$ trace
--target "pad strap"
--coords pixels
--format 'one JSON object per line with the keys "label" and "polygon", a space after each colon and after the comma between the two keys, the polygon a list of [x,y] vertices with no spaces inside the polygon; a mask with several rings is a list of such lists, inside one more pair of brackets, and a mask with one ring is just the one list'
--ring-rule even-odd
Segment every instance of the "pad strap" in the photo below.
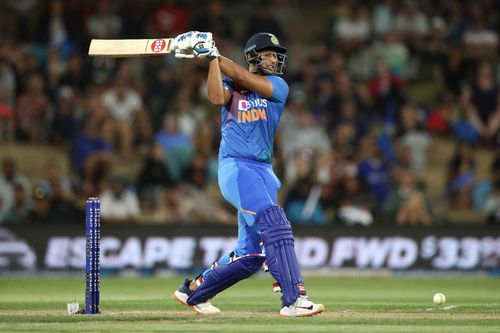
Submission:
{"label": "pad strap", "polygon": [[265,258],[261,256],[245,256],[237,259],[226,265],[221,264],[213,267],[203,278],[202,282],[196,290],[188,297],[187,302],[188,304],[193,305],[206,302],[224,290],[238,282],[251,276],[261,268]]}

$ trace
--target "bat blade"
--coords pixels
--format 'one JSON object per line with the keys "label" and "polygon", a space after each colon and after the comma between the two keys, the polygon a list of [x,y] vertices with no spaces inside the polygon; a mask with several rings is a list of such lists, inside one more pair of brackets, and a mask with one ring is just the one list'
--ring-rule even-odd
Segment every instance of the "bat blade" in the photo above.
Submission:
{"label": "bat blade", "polygon": [[116,57],[114,58],[127,57],[156,56],[170,53],[174,48],[173,38],[165,38],[163,39],[92,39],[88,51],[89,56],[102,57]]}

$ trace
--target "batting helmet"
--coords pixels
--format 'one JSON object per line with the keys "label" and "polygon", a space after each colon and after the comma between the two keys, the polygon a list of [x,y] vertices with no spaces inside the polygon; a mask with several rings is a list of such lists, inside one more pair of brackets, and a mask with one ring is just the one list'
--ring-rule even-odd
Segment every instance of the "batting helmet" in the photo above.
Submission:
{"label": "batting helmet", "polygon": [[255,34],[249,38],[245,46],[244,52],[246,61],[250,64],[255,64],[258,68],[266,73],[270,72],[259,65],[261,65],[261,61],[259,53],[265,51],[272,51],[276,53],[277,61],[274,70],[271,74],[282,74],[284,65],[285,64],[287,48],[281,45],[279,41],[275,35],[268,33],[263,32]]}

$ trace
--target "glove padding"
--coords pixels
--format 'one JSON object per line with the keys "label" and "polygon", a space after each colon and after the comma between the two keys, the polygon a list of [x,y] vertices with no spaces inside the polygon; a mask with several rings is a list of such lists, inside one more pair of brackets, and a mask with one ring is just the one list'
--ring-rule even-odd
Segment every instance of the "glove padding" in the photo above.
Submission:
{"label": "glove padding", "polygon": [[212,33],[206,32],[191,31],[186,33],[179,35],[174,39],[175,51],[175,58],[192,58],[196,56],[204,57],[211,51],[213,43],[212,37]]}

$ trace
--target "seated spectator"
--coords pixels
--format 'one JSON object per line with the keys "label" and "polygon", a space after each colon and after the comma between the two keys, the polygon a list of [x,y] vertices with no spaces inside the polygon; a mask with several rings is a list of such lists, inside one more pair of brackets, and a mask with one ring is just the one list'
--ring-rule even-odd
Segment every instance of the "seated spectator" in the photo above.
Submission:
{"label": "seated spectator", "polygon": [[383,201],[382,211],[384,215],[392,219],[397,225],[430,225],[432,221],[430,203],[423,191],[417,187],[416,178],[412,171],[405,169],[399,169],[396,173],[397,184],[395,190]]}
{"label": "seated spectator", "polygon": [[12,186],[4,181],[4,180],[0,178],[0,224],[5,223],[5,217],[7,214],[11,209],[11,208],[14,204],[14,192]]}
{"label": "seated spectator", "polygon": [[36,186],[33,191],[33,208],[27,218],[30,223],[41,224],[52,224],[55,222],[51,203],[51,199],[50,194],[45,191],[42,187]]}
{"label": "seated spectator", "polygon": [[394,27],[395,31],[403,35],[406,44],[410,44],[412,48],[419,44],[419,42],[430,32],[430,24],[427,15],[419,7],[419,1],[409,0],[403,3],[401,10],[398,11],[395,18]]}
{"label": "seated spectator", "polygon": [[[314,188],[314,184],[311,176],[299,178],[292,186],[285,200],[285,211],[287,216],[293,225],[323,225],[327,223],[324,209],[321,202],[317,201],[307,204]],[[313,207],[308,206],[313,204]]]}
{"label": "seated spectator", "polygon": [[83,178],[83,180],[97,186],[101,183],[108,174],[112,164],[112,150],[109,144],[104,140],[99,131],[101,124],[91,119],[87,119],[83,126],[81,133],[77,134],[74,143],[71,154],[71,160],[73,171]]}
{"label": "seated spectator", "polygon": [[51,199],[51,203],[52,207],[54,220],[58,222],[75,221],[78,217],[78,210],[75,206],[75,199],[71,183],[62,173],[58,165],[53,162],[49,162],[44,169],[44,177],[38,181],[38,186],[42,188],[48,195]]}
{"label": "seated spectator", "polygon": [[382,62],[378,64],[376,76],[370,81],[368,88],[369,93],[373,102],[373,106],[374,110],[379,117],[383,118],[386,125],[393,126],[396,120],[396,113],[400,106],[403,105],[406,100],[405,91],[405,82],[396,76],[392,75],[386,63]]}
{"label": "seated spectator", "polygon": [[499,43],[498,38],[499,38],[498,33],[494,30],[490,30],[485,27],[484,16],[479,12],[474,19],[473,28],[467,31],[463,35],[463,45],[469,57],[481,60],[490,60],[494,59],[497,52],[497,48]]}
{"label": "seated spectator", "polygon": [[363,137],[360,144],[360,162],[358,166],[358,174],[359,178],[367,188],[373,197],[376,203],[379,204],[383,202],[385,198],[389,195],[392,189],[390,177],[390,167],[386,160],[384,159],[380,150],[377,146],[376,138],[371,135]]}
{"label": "seated spectator", "polygon": [[5,104],[0,100],[0,142],[7,141],[11,141],[14,137],[14,124],[13,120],[14,116],[13,111],[10,107]]}
{"label": "seated spectator", "polygon": [[339,16],[335,27],[335,36],[341,49],[348,54],[350,54],[358,50],[368,39],[370,35],[370,24],[367,11],[359,4],[347,5],[345,15]]}
{"label": "seated spectator", "polygon": [[56,104],[55,111],[52,119],[51,138],[51,142],[58,146],[67,146],[71,144],[74,138],[74,136],[77,130],[75,112],[75,103],[73,90],[66,86],[64,86],[58,89],[58,98]]}
{"label": "seated spectator", "polygon": [[492,68],[489,63],[484,62],[480,64],[475,81],[472,85],[463,89],[461,99],[462,105],[465,110],[466,115],[469,122],[486,142],[491,142],[499,134],[500,124],[500,88],[495,82],[493,75]]}
{"label": "seated spectator", "polygon": [[207,157],[202,154],[197,153],[193,158],[190,165],[184,170],[182,179],[185,184],[196,187],[200,190],[204,190],[207,185],[209,181],[209,169]]}
{"label": "seated spectator", "polygon": [[429,150],[431,143],[431,137],[424,129],[423,115],[417,111],[417,109],[411,105],[407,104],[400,110],[400,125],[398,139],[397,143],[400,150],[399,152],[400,162],[407,156],[409,163],[405,165],[410,167],[413,171],[418,172],[423,171],[426,169]]}
{"label": "seated spectator", "polygon": [[499,224],[500,222],[500,153],[498,153],[492,164],[491,172],[492,171],[491,177],[492,181],[492,190],[487,199],[486,200],[483,210],[486,216],[488,223],[492,223]]}
{"label": "seated spectator", "polygon": [[33,204],[29,193],[25,193],[25,189],[21,183],[14,183],[14,203],[6,213],[4,219],[4,224],[21,224],[27,222],[27,219],[32,212],[33,208]]}
{"label": "seated spectator", "polygon": [[475,180],[475,165],[474,150],[471,145],[464,143],[459,143],[454,154],[448,164],[446,187],[446,194],[449,204],[454,207],[469,209],[471,205],[471,190]]}
{"label": "seated spectator", "polygon": [[164,121],[164,128],[155,135],[155,143],[161,146],[165,153],[167,166],[173,181],[176,182],[180,180],[182,176],[183,169],[187,167],[191,160],[193,152],[193,144],[190,137],[182,133],[179,129],[177,117],[174,115],[166,115]]}
{"label": "seated spectator", "polygon": [[47,120],[49,109],[49,102],[48,97],[44,91],[44,81],[40,74],[34,74],[28,77],[27,82],[28,82],[26,91],[17,98],[14,115],[15,115],[15,121],[16,137],[20,140],[35,143],[41,143],[46,141],[48,132],[47,128],[48,126]]}
{"label": "seated spectator", "polygon": [[340,222],[346,225],[351,226],[358,224],[365,226],[369,226],[373,223],[374,209],[375,207],[373,198],[364,187],[357,175],[357,170],[351,168],[342,179],[339,185],[338,205],[337,218]]}
{"label": "seated spectator", "polygon": [[399,77],[407,77],[409,73],[409,65],[410,55],[409,51],[405,45],[401,40],[400,36],[395,30],[387,33],[383,41],[375,44],[373,52],[376,59],[387,64],[391,73]]}
{"label": "seated spectator", "polygon": [[119,37],[119,34],[122,27],[122,18],[114,13],[108,0],[98,0],[96,3],[96,8],[95,12],[91,15],[87,22],[86,29],[91,38],[111,39]]}
{"label": "seated spectator", "polygon": [[13,190],[15,184],[21,184],[23,187],[26,193],[31,193],[31,186],[29,181],[27,177],[22,173],[18,169],[16,161],[12,157],[8,156],[2,160],[2,169],[0,175],[0,184],[4,184],[11,187]]}
{"label": "seated spectator", "polygon": [[146,114],[141,97],[137,91],[127,86],[125,79],[120,77],[116,77],[114,86],[103,94],[101,98],[104,107],[108,110],[109,114],[113,120],[113,125],[114,133],[118,140],[120,146],[119,151],[122,158],[129,161],[132,157],[132,151],[134,139],[134,130],[135,128],[143,140],[148,139],[149,133],[149,119],[147,119]]}
{"label": "seated spectator", "polygon": [[104,223],[133,223],[138,221],[141,213],[139,200],[135,192],[134,192],[128,188],[128,180],[122,176],[115,175],[110,178],[109,188],[103,191],[99,196],[101,204],[101,216]]}
{"label": "seated spectator", "polygon": [[138,180],[138,190],[142,211],[146,212],[158,209],[161,203],[165,188],[173,188],[174,186],[167,168],[165,161],[166,160],[165,153],[160,145],[155,144],[151,146],[149,153],[144,162]]}

